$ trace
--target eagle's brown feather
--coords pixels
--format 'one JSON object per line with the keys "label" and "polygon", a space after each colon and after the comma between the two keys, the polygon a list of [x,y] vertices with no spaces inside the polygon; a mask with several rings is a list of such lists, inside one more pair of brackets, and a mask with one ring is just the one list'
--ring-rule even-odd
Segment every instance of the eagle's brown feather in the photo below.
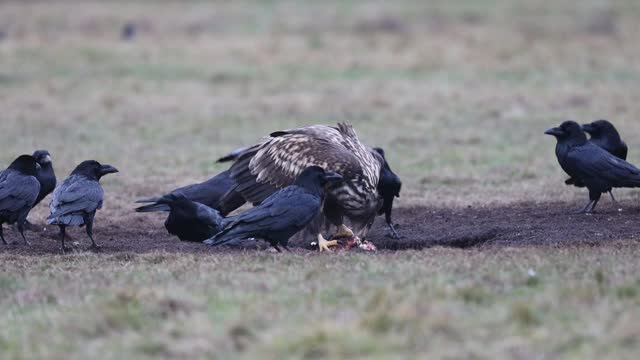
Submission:
{"label": "eagle's brown feather", "polygon": [[377,189],[382,162],[377,154],[360,142],[353,127],[347,124],[339,124],[335,127],[316,125],[275,132],[264,141],[239,152],[234,152],[223,159],[235,161],[230,170],[233,178],[238,184],[235,190],[241,193],[247,200],[257,205],[278,189],[293,183],[295,179],[305,168],[314,165],[339,173],[345,180],[341,186],[331,189],[329,195],[342,210],[334,214],[324,214],[338,222],[341,221],[343,210],[346,216],[359,223],[359,227],[365,226],[376,213],[379,207],[379,197]]}

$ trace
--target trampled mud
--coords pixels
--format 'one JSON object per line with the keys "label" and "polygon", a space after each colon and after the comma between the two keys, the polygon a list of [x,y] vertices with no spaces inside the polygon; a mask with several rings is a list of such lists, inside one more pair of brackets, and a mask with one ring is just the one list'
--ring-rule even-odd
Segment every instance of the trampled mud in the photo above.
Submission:
{"label": "trampled mud", "polygon": [[[601,204],[597,213],[590,215],[580,215],[572,213],[580,204],[554,203],[539,204],[526,203],[498,206],[455,208],[410,207],[395,209],[394,218],[403,239],[393,239],[387,236],[388,231],[382,218],[378,218],[370,234],[370,240],[381,250],[421,249],[436,246],[463,248],[494,246],[567,246],[582,245],[595,246],[627,242],[640,242],[640,205],[629,202],[621,204],[622,211],[618,211],[611,203]],[[263,241],[245,241],[240,245],[216,249],[197,243],[182,242],[167,233],[162,225],[163,214],[134,215],[128,224],[101,219],[96,220],[95,239],[102,246],[101,253],[130,252],[141,253],[155,251],[195,253],[214,253],[218,251],[252,251],[269,248]],[[56,235],[57,229],[49,227],[44,231],[29,232],[28,237],[32,245],[28,247],[22,244],[18,234],[5,228],[5,236],[14,245],[0,246],[0,251],[24,255],[33,254],[59,253],[60,245]],[[87,251],[90,243],[83,229],[74,229],[70,243],[78,251]],[[310,247],[302,241],[294,238],[290,244],[293,251],[304,251]]]}

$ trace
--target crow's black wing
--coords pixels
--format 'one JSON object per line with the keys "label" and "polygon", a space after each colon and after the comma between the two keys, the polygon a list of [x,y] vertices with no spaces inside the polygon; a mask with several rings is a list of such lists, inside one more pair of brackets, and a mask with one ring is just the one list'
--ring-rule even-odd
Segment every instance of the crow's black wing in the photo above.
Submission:
{"label": "crow's black wing", "polygon": [[48,219],[53,220],[61,216],[78,212],[91,213],[102,207],[104,196],[104,192],[101,186],[97,181],[88,179],[84,177],[74,175],[65,180],[54,192],[50,206],[51,214]]}
{"label": "crow's black wing", "polygon": [[588,143],[582,146],[573,147],[568,151],[564,161],[567,169],[573,177],[574,174],[588,186],[595,186],[604,188],[617,187],[636,187],[640,186],[640,170],[633,165],[609,153],[603,149],[591,143]]}
{"label": "crow's black wing", "polygon": [[271,225],[271,229],[275,231],[293,225],[299,226],[307,222],[317,214],[309,214],[309,210],[320,209],[321,201],[319,197],[309,193],[296,186],[290,186],[265,199],[264,204],[255,208],[263,210],[252,212],[247,211],[239,216],[239,220],[246,223],[258,223],[262,225]]}
{"label": "crow's black wing", "polygon": [[230,177],[229,171],[224,171],[202,183],[190,185],[175,190],[171,193],[180,193],[192,201],[201,203],[211,207],[215,207],[222,196],[235,185],[234,181]]}
{"label": "crow's black wing", "polygon": [[[190,200],[219,210],[220,200],[235,187],[235,183],[231,177],[228,170],[222,172],[202,183],[193,184],[178,188],[172,191],[171,194],[180,193]],[[169,211],[169,206],[165,204],[149,204],[151,205],[142,206],[134,209],[139,212]],[[224,204],[224,209],[220,209],[225,213],[232,211],[244,203],[244,199],[231,196],[229,197],[234,200]],[[138,203],[154,203],[160,200],[162,197],[156,197],[135,201]]]}
{"label": "crow's black wing", "polygon": [[40,185],[35,177],[22,174],[15,171],[5,170],[0,177],[0,211],[18,212],[18,211],[30,209],[34,203],[39,193]]}
{"label": "crow's black wing", "polygon": [[211,245],[219,245],[233,240],[251,237],[260,237],[264,234],[287,232],[297,232],[309,223],[317,214],[320,210],[321,200],[318,196],[313,195],[296,186],[289,186],[271,195],[259,205],[225,221],[225,229],[215,236],[207,243]]}

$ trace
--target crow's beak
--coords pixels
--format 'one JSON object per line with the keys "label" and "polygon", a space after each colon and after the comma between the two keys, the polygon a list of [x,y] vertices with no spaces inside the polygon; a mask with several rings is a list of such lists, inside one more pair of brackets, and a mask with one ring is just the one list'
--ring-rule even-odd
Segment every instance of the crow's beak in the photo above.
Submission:
{"label": "crow's beak", "polygon": [[160,197],[157,201],[158,204],[164,204],[168,205],[172,203],[173,202],[171,198],[167,196]]}
{"label": "crow's beak", "polygon": [[40,164],[36,162],[35,164],[36,168],[37,171],[41,170],[41,166]]}
{"label": "crow's beak", "polygon": [[52,159],[50,155],[46,155],[44,159],[43,158],[43,163],[51,163],[52,161]]}
{"label": "crow's beak", "polygon": [[340,182],[343,181],[343,177],[337,173],[329,171],[326,171],[324,176],[327,183],[330,183],[335,184]]}
{"label": "crow's beak", "polygon": [[101,176],[102,175],[104,175],[112,173],[118,173],[119,171],[114,167],[110,165],[102,165],[100,169]]}
{"label": "crow's beak", "polygon": [[581,127],[583,131],[584,131],[590,134],[594,131],[594,127],[590,124],[583,124]]}
{"label": "crow's beak", "polygon": [[549,135],[556,136],[560,136],[564,134],[564,131],[557,127],[555,127],[547,130],[546,130],[544,134]]}

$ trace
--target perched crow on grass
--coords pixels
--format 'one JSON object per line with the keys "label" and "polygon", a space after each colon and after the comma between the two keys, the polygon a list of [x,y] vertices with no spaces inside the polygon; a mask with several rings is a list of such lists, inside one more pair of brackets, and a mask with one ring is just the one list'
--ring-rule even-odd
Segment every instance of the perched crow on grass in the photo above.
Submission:
{"label": "perched crow on grass", "polygon": [[119,172],[115,167],[108,165],[103,165],[94,160],[86,160],[79,164],[65,180],[55,189],[50,206],[51,213],[48,218],[48,223],[59,226],[61,235],[62,247],[63,252],[69,249],[64,246],[65,232],[67,226],[82,226],[86,225],[86,232],[92,243],[92,249],[98,248],[93,238],[93,222],[96,211],[102,207],[104,196],[104,192],[102,187],[99,182],[100,178],[107,174]]}
{"label": "perched crow on grass", "polygon": [[29,245],[24,235],[24,224],[28,214],[35,202],[40,190],[40,184],[36,178],[39,166],[33,156],[29,155],[21,155],[11,163],[9,167],[0,174],[0,237],[3,243],[7,245],[3,235],[2,224],[6,223],[11,224],[16,223],[25,244]]}
{"label": "perched crow on grass", "polygon": [[373,150],[377,152],[381,156],[384,161],[380,173],[380,177],[377,188],[380,195],[383,199],[383,203],[377,215],[385,214],[385,219],[390,231],[392,238],[399,239],[400,237],[396,230],[391,218],[394,198],[399,197],[402,184],[400,179],[391,169],[386,159],[384,150],[381,148],[374,148]]}
{"label": "perched crow on grass", "polygon": [[[623,160],[626,160],[628,149],[626,143],[621,138],[615,127],[608,120],[598,120],[588,124],[583,124],[582,129],[591,135],[589,141],[602,148],[617,157]],[[585,187],[583,183],[572,178],[568,178],[565,182],[568,186],[572,184],[578,187]],[[616,202],[611,190],[609,192],[612,200]]]}
{"label": "perched crow on grass", "polygon": [[165,227],[169,233],[176,236],[183,241],[194,241],[201,242],[210,238],[222,230],[223,218],[218,211],[208,206],[189,200],[183,193],[170,193],[157,200],[157,204],[166,204],[171,209],[165,223]]}
{"label": "perched crow on grass", "polygon": [[52,158],[47,150],[37,150],[32,154],[36,161],[40,166],[36,176],[40,184],[40,191],[36,200],[34,204],[34,208],[38,204],[49,194],[55,189],[56,183],[56,176],[53,167],[52,162]]}
{"label": "perched crow on grass", "polygon": [[589,141],[579,124],[573,121],[565,121],[559,126],[548,130],[544,133],[557,138],[556,155],[563,170],[570,176],[586,186],[589,191],[590,200],[585,207],[581,209],[578,213],[588,213],[592,212],[600,198],[602,193],[610,191],[613,187],[640,187],[640,169],[629,163],[611,154],[602,148]]}
{"label": "perched crow on grass", "polygon": [[[204,182],[185,186],[174,190],[164,196],[138,200],[137,203],[150,203],[152,204],[142,206],[135,209],[136,212],[146,212],[169,211],[171,207],[166,203],[161,203],[158,201],[168,195],[180,193],[190,200],[218,210],[225,216],[230,212],[238,208],[243,205],[245,201],[241,194],[232,190],[235,186],[235,183],[231,177],[229,171],[224,171],[219,174],[211,178]],[[225,196],[225,202],[220,204],[220,200]]]}
{"label": "perched crow on grass", "polygon": [[[227,218],[224,223],[224,229],[204,243],[214,246],[238,240],[250,238],[260,238],[269,242],[276,250],[280,251],[279,244],[288,250],[288,241],[290,237],[307,226],[320,212],[325,196],[327,187],[342,182],[342,177],[336,173],[325,170],[318,166],[310,166],[303,170],[292,184],[277,191],[268,197],[258,205],[236,216]],[[320,241],[323,235],[318,235]]]}

